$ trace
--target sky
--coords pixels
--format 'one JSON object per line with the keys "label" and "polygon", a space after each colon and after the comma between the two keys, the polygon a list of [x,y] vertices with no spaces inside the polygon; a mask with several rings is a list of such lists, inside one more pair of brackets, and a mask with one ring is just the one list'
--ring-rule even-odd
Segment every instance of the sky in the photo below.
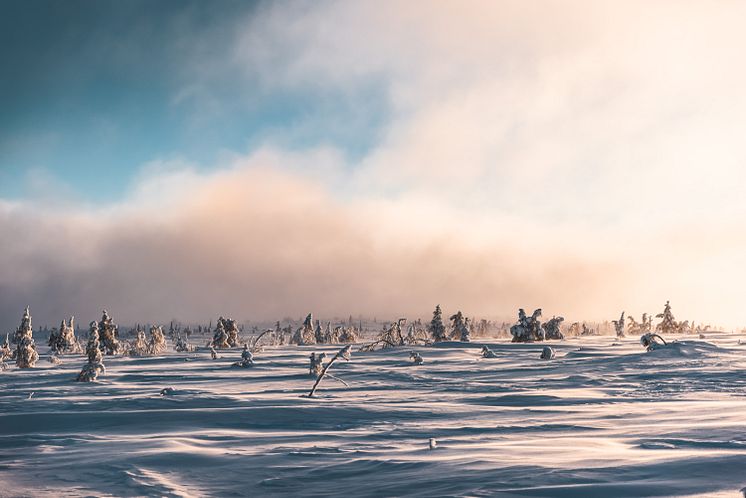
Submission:
{"label": "sky", "polygon": [[746,144],[746,70],[741,62],[746,33],[741,26],[746,6],[741,2],[631,1],[437,1],[191,2],[10,0],[0,4],[0,324],[10,332],[29,304],[36,324],[55,324],[72,313],[85,324],[107,307],[117,322],[200,321],[224,315],[243,320],[296,319],[311,311],[322,317],[364,315],[387,319],[428,316],[436,304],[471,316],[510,317],[521,307],[572,320],[615,320],[623,309],[632,316],[659,311],[669,299],[677,318],[735,327],[746,324],[741,283],[746,277]]}

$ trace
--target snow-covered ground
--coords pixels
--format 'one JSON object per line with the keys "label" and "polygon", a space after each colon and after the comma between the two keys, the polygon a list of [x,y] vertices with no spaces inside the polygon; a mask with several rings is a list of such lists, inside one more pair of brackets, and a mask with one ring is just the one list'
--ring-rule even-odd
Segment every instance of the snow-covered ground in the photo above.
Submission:
{"label": "snow-covered ground", "polygon": [[[738,345],[738,335],[710,333],[704,341],[690,335],[664,349],[645,353],[634,336],[617,343],[610,337],[586,337],[554,343],[557,359],[539,361],[542,345],[487,341],[499,358],[483,360],[478,353],[482,343],[451,343],[417,349],[426,361],[419,367],[409,363],[409,349],[353,354],[351,361],[336,363],[332,372],[350,384],[325,379],[316,399],[304,397],[314,383],[308,376],[308,355],[313,351],[336,352],[336,347],[277,347],[256,355],[254,368],[229,368],[240,356],[240,350],[222,351],[218,360],[211,360],[208,352],[174,353],[152,358],[106,358],[107,374],[94,384],[72,382],[84,362],[82,355],[66,356],[58,367],[46,362],[46,347],[36,369],[0,372],[0,496],[156,495],[161,496],[593,496],[740,496],[739,489],[746,486],[746,346]],[[160,396],[164,387],[174,387],[173,395]],[[437,440],[435,449],[429,449],[429,438]]]}

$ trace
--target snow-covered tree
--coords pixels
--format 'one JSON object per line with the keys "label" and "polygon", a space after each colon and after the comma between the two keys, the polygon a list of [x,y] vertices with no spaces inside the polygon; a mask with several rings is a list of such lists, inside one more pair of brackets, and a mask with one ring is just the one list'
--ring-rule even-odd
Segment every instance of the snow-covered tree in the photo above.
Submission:
{"label": "snow-covered tree", "polygon": [[454,339],[464,342],[469,342],[470,338],[470,332],[469,320],[463,316],[462,312],[460,311],[450,317],[452,331],[450,336]]}
{"label": "snow-covered tree", "polygon": [[118,340],[118,327],[113,323],[113,319],[108,314],[107,310],[103,310],[103,314],[98,326],[98,331],[100,342],[100,346],[106,355],[114,355],[120,352],[121,346]]}
{"label": "snow-covered tree", "polygon": [[103,356],[100,348],[98,322],[92,321],[90,325],[88,342],[86,348],[87,362],[83,367],[76,380],[80,382],[91,382],[95,381],[100,373],[105,373],[105,367],[103,363]]}
{"label": "snow-covered tree", "polygon": [[10,347],[8,334],[7,333],[3,344],[0,347],[0,362],[4,361],[5,359],[9,359],[13,357],[13,352]]}
{"label": "snow-covered tree", "polygon": [[211,344],[215,348],[221,349],[225,349],[230,347],[228,334],[225,328],[225,321],[222,316],[218,319],[217,323]]}
{"label": "snow-covered tree", "polygon": [[560,328],[561,324],[564,320],[564,318],[560,316],[558,317],[554,317],[546,322],[544,325],[545,337],[548,340],[560,340],[564,339],[564,335],[562,333]]}
{"label": "snow-covered tree", "polygon": [[519,311],[518,323],[510,327],[510,332],[513,337],[512,342],[531,342],[544,340],[545,336],[545,332],[540,319],[542,312],[541,308],[535,310],[533,314],[529,317],[525,314],[525,311],[521,308]]}
{"label": "snow-covered tree", "polygon": [[189,343],[187,338],[178,333],[177,334],[175,343],[174,348],[176,352],[193,352],[195,348],[192,344]]}
{"label": "snow-covered tree", "polygon": [[224,325],[225,331],[228,337],[227,342],[230,347],[237,347],[239,344],[239,330],[236,321],[232,319],[224,319]]}
{"label": "snow-covered tree", "polygon": [[664,311],[656,316],[656,318],[660,318],[662,320],[656,326],[656,331],[665,334],[671,334],[676,333],[680,331],[680,324],[676,321],[672,312],[671,307],[669,301],[667,301],[664,307]]}
{"label": "snow-covered tree", "polygon": [[427,328],[433,342],[440,342],[448,340],[446,329],[442,319],[442,313],[440,305],[436,305],[436,307],[433,313],[433,317]]}
{"label": "snow-covered tree", "polygon": [[15,355],[16,364],[18,368],[33,368],[39,357],[33,338],[33,332],[30,312],[27,306],[22,319],[21,325],[16,332],[17,345]]}
{"label": "snow-covered tree", "polygon": [[356,331],[354,326],[343,327],[339,335],[339,343],[352,343],[357,342],[358,338]]}
{"label": "snow-covered tree", "polygon": [[241,360],[232,364],[232,366],[245,368],[254,366],[253,355],[249,349],[248,344],[244,344],[243,350],[241,354]]}
{"label": "snow-covered tree", "polygon": [[323,361],[327,355],[324,353],[317,354],[314,352],[309,356],[310,362],[309,371],[309,375],[315,378],[319,377],[323,369]]}
{"label": "snow-covered tree", "polygon": [[148,346],[148,353],[151,355],[157,355],[161,354],[165,351],[166,347],[166,340],[161,326],[151,326],[150,333],[151,337]]}
{"label": "snow-covered tree", "polygon": [[625,337],[624,331],[625,323],[624,318],[625,320],[625,312],[623,311],[620,316],[619,320],[613,320],[612,322],[614,326],[615,331],[617,338],[621,338]]}
{"label": "snow-covered tree", "polygon": [[134,342],[129,345],[128,355],[132,356],[147,356],[149,348],[145,333],[138,324],[136,332],[136,338]]}
{"label": "snow-covered tree", "polygon": [[304,321],[302,326],[296,330],[291,342],[298,345],[316,344],[316,336],[313,324],[313,317],[312,313],[309,313]]}
{"label": "snow-covered tree", "polygon": [[72,353],[77,353],[81,351],[81,349],[75,336],[74,321],[74,317],[70,317],[69,326],[64,319],[61,322],[59,330],[55,329],[52,332],[49,337],[48,345],[55,354]]}

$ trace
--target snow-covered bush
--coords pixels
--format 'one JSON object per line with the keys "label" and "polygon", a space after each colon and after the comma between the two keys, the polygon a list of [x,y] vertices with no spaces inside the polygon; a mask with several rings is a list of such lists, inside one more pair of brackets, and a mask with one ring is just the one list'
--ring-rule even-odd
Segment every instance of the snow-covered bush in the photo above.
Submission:
{"label": "snow-covered bush", "polygon": [[655,333],[646,333],[641,336],[640,341],[641,345],[649,352],[659,348],[663,346],[667,345],[665,339],[659,335]]}
{"label": "snow-covered bush", "polygon": [[241,354],[241,360],[232,364],[233,367],[240,367],[245,368],[254,366],[253,355],[249,349],[248,344],[244,344],[243,350]]}
{"label": "snow-covered bush", "polygon": [[347,327],[342,327],[340,332],[338,336],[340,343],[355,343],[359,339],[354,326],[349,326]]}
{"label": "snow-covered bush", "polygon": [[138,324],[136,332],[136,338],[134,342],[129,345],[128,352],[129,356],[144,356],[148,355],[148,343],[146,338],[145,333]]}
{"label": "snow-covered bush", "polygon": [[161,326],[151,326],[150,333],[151,337],[148,346],[148,353],[151,355],[158,355],[163,353],[166,349],[166,340]]}
{"label": "snow-covered bush", "polygon": [[412,351],[410,353],[410,360],[416,365],[422,365],[424,361],[422,357],[418,352]]}
{"label": "snow-covered bush", "polygon": [[80,382],[91,382],[95,381],[100,373],[105,373],[105,367],[103,363],[103,357],[100,348],[98,322],[92,321],[90,325],[88,342],[86,348],[86,353],[88,360],[79,374],[76,380]]}
{"label": "snow-covered bush", "polygon": [[616,335],[617,338],[621,338],[625,337],[624,330],[625,323],[624,319],[625,317],[625,313],[623,310],[619,319],[620,320],[613,320],[612,323],[613,323]]}
{"label": "snow-covered bush", "polygon": [[555,358],[555,351],[552,347],[546,346],[545,346],[542,351],[541,356],[540,354],[540,359],[545,360],[550,360]]}
{"label": "snow-covered bush", "polygon": [[20,327],[16,331],[16,346],[15,357],[17,368],[33,368],[39,357],[33,338],[33,332],[30,311],[26,306]]}
{"label": "snow-covered bush", "polygon": [[13,354],[9,342],[9,338],[7,333],[4,343],[0,347],[0,363],[6,359],[12,358]]}
{"label": "snow-covered bush", "polygon": [[628,320],[627,331],[631,334],[642,334],[652,331],[652,316],[650,316],[646,313],[642,313],[641,322],[638,323],[632,316],[628,316],[627,319]]}
{"label": "snow-covered bush", "polygon": [[119,353],[122,347],[118,340],[118,327],[113,323],[113,319],[109,315],[107,310],[103,310],[102,318],[98,324],[98,331],[100,342],[100,346],[106,355],[114,355]]}
{"label": "snow-covered bush", "polygon": [[223,317],[220,317],[217,322],[216,328],[211,342],[211,346],[215,348],[222,349],[226,349],[230,347],[228,334],[225,329],[225,325]]}
{"label": "snow-covered bush", "polygon": [[442,313],[440,305],[436,305],[431,322],[428,324],[427,329],[430,335],[433,342],[440,342],[448,340],[446,329],[442,319]]}
{"label": "snow-covered bush", "polygon": [[497,358],[497,354],[486,345],[484,345],[481,351],[482,357],[487,358]]}
{"label": "snow-covered bush", "polygon": [[187,338],[186,338],[177,332],[174,348],[176,352],[192,352],[196,349],[193,345],[189,343]]}

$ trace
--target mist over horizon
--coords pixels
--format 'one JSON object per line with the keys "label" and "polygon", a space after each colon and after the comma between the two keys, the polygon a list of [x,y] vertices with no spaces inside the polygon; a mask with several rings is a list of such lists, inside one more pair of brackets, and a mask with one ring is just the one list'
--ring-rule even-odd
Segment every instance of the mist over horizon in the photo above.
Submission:
{"label": "mist over horizon", "polygon": [[242,320],[267,321],[306,315],[428,318],[435,305],[473,317],[514,317],[520,307],[573,321],[615,319],[621,314],[659,313],[669,299],[677,319],[736,328],[746,323],[740,283],[746,279],[746,172],[745,69],[736,64],[746,40],[741,24],[746,6],[731,3],[657,2],[354,2],[325,1],[272,3],[131,2],[115,5],[39,3],[27,10],[8,2],[0,27],[7,41],[0,53],[7,76],[0,85],[0,192],[0,331],[17,328],[24,306],[30,305],[35,325],[54,325],[73,314],[82,328],[107,308],[118,324],[181,321],[202,323],[222,315]]}

